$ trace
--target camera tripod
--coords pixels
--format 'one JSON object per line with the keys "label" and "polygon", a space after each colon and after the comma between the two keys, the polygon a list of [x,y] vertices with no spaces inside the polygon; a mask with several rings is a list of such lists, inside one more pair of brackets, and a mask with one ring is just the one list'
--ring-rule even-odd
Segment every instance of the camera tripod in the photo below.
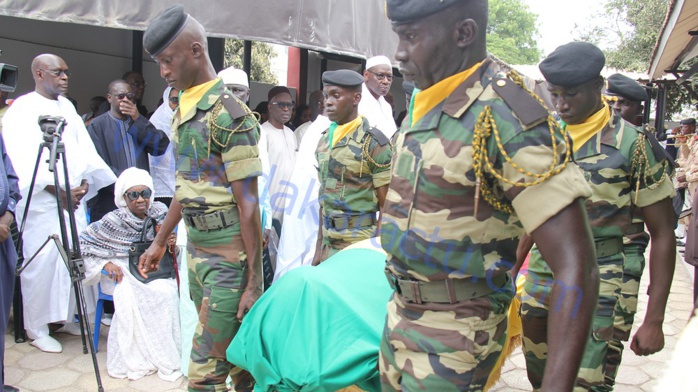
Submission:
{"label": "camera tripod", "polygon": [[[95,375],[99,392],[104,392],[93,342],[91,328],[87,316],[87,311],[82,282],[85,276],[85,269],[80,249],[75,217],[73,200],[70,194],[70,185],[65,146],[60,137],[67,122],[61,117],[39,116],[39,124],[43,132],[43,141],[40,145],[20,229],[18,248],[22,248],[22,237],[34,188],[43,150],[49,148],[48,170],[53,173],[60,230],[60,237],[55,234],[50,235],[33,255],[22,265],[17,265],[16,276],[20,275],[31,263],[51,240],[57,248],[61,258],[69,272],[73,288],[80,326],[84,354],[88,354],[87,343],[89,342],[90,349]],[[67,195],[65,206],[60,196],[61,188],[56,164],[57,160],[62,160],[64,184]],[[66,222],[64,210],[68,213],[69,227]],[[70,229],[70,237],[67,236]]]}

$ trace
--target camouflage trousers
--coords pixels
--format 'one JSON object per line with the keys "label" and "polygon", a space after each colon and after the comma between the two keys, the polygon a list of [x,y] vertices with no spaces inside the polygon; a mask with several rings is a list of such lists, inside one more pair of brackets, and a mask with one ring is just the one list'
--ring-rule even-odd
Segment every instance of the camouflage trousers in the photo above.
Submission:
{"label": "camouflage trousers", "polygon": [[[388,304],[387,320],[381,344],[379,361],[382,391],[482,391],[493,368],[498,360],[506,338],[507,320],[507,312],[494,312],[490,297],[484,297],[455,304],[415,304],[402,301],[395,293]],[[502,303],[498,310],[506,309],[509,305]]]}
{"label": "camouflage trousers", "polygon": [[241,236],[235,236],[229,244],[212,247],[198,247],[188,240],[187,249],[190,293],[197,310],[199,318],[194,334],[188,374],[189,380],[188,391],[227,391],[226,382],[228,375],[236,376],[242,370],[234,367],[226,358],[226,350],[237,332],[240,325],[236,317],[245,277],[244,263],[246,259],[243,248]]}
{"label": "camouflage trousers", "polygon": [[607,359],[608,371],[606,375],[606,384],[611,388],[615,385],[615,380],[621,361],[624,348],[623,341],[628,341],[634,321],[634,317],[637,310],[639,288],[641,278],[645,265],[644,251],[647,245],[632,244],[624,245],[624,252],[626,257],[624,267],[621,294],[616,306],[616,312],[614,324],[614,331],[613,338],[610,343]]}
{"label": "camouflage trousers", "polygon": [[[610,391],[605,384],[605,374],[608,372],[606,358],[613,335],[613,326],[616,303],[620,294],[624,257],[622,252],[597,259],[600,278],[599,296],[592,323],[592,332],[588,339],[576,381],[574,391]],[[547,324],[549,311],[555,311],[556,304],[550,304],[550,297],[553,286],[553,275],[533,274],[530,270],[523,288],[521,311],[524,353],[529,381],[535,390],[540,390],[548,354],[547,337]],[[538,250],[531,251],[530,265],[545,263]],[[581,295],[579,288],[569,288],[561,287],[560,295]]]}

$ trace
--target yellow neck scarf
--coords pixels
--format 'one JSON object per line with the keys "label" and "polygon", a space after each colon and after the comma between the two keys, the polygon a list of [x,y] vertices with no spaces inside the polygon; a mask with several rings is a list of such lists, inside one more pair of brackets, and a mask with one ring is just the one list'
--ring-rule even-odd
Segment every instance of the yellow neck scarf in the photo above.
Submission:
{"label": "yellow neck scarf", "polygon": [[600,132],[609,121],[611,116],[610,109],[606,102],[601,109],[588,118],[581,124],[569,125],[565,125],[564,128],[569,134],[572,139],[574,152],[578,152],[579,148],[592,138],[596,133]]}
{"label": "yellow neck scarf", "polygon": [[467,70],[451,76],[438,82],[425,90],[419,91],[414,94],[412,98],[410,114],[410,126],[413,126],[430,111],[441,102],[445,99],[461,84],[476,71],[482,62],[479,62]]}
{"label": "yellow neck scarf", "polygon": [[340,125],[334,122],[331,123],[329,130],[330,148],[334,146],[345,137],[356,129],[362,122],[362,117],[358,115],[355,119],[347,123]]}
{"label": "yellow neck scarf", "polygon": [[208,82],[187,89],[180,93],[180,98],[179,102],[180,110],[180,114],[182,117],[195,107],[200,100],[209,89],[219,81],[219,77]]}

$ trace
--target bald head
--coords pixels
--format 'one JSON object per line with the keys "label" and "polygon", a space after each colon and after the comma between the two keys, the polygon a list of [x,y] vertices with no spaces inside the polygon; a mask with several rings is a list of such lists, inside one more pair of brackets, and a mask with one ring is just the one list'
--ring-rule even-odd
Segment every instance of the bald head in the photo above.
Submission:
{"label": "bald head", "polygon": [[68,78],[70,74],[69,70],[64,60],[58,56],[53,54],[41,54],[33,59],[31,66],[32,75],[35,82],[35,91],[46,98],[56,100],[59,95],[67,93],[68,89]]}
{"label": "bald head", "polygon": [[206,33],[204,28],[197,20],[190,16],[187,21],[184,28],[175,41],[181,40],[188,45],[191,45],[195,43],[199,43],[202,49],[206,56],[208,56],[207,38]]}
{"label": "bald head", "polygon": [[325,100],[324,95],[322,90],[316,90],[311,93],[309,97],[309,105],[311,112],[311,121],[314,121],[318,115],[323,114],[325,107],[324,102]]}

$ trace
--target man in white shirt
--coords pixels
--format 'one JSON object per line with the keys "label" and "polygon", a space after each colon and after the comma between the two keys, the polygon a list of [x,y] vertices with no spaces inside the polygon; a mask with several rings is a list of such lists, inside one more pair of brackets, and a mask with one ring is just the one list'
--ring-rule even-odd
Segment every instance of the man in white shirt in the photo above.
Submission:
{"label": "man in white shirt", "polygon": [[298,147],[296,138],[293,131],[284,124],[290,120],[295,103],[288,88],[283,86],[276,86],[268,92],[268,105],[269,117],[268,121],[262,124],[259,144],[261,157],[264,149],[267,154],[270,166],[268,173],[265,169],[264,174],[267,178],[273,220],[278,234],[280,234],[280,226],[283,220],[284,210],[292,201],[293,194],[286,195],[286,188],[294,168],[296,159],[296,154]]}
{"label": "man in white shirt", "polygon": [[[81,118],[70,101],[61,95],[67,91],[70,72],[64,60],[53,54],[41,54],[32,61],[31,70],[35,83],[35,91],[24,95],[15,100],[2,119],[3,135],[7,149],[18,177],[22,200],[17,204],[18,222],[22,220],[37,156],[31,153],[42,143],[42,133],[36,120],[42,115],[61,116],[67,121],[62,134],[71,189],[56,189],[52,173],[48,169],[49,150],[43,148],[25,224],[23,251],[27,258],[34,255],[49,235],[60,234],[57,198],[61,198],[64,208],[68,197],[72,199],[75,210],[76,229],[79,234],[87,225],[85,201],[94,196],[99,189],[115,182],[115,175],[98,154]],[[21,274],[25,328],[32,345],[43,351],[55,353],[63,351],[61,344],[49,335],[48,323],[66,323],[65,332],[79,335],[79,327],[72,322],[75,306],[71,288],[70,274],[60,257],[57,247],[49,242]],[[63,161],[58,161],[56,169],[63,187]],[[68,211],[62,211],[67,223]]]}
{"label": "man in white shirt", "polygon": [[390,139],[397,129],[393,115],[391,105],[383,98],[389,93],[393,78],[392,65],[386,56],[376,56],[367,60],[364,75],[364,83],[362,89],[362,98],[359,104],[359,114],[365,117],[369,120],[370,125],[379,129]]}

